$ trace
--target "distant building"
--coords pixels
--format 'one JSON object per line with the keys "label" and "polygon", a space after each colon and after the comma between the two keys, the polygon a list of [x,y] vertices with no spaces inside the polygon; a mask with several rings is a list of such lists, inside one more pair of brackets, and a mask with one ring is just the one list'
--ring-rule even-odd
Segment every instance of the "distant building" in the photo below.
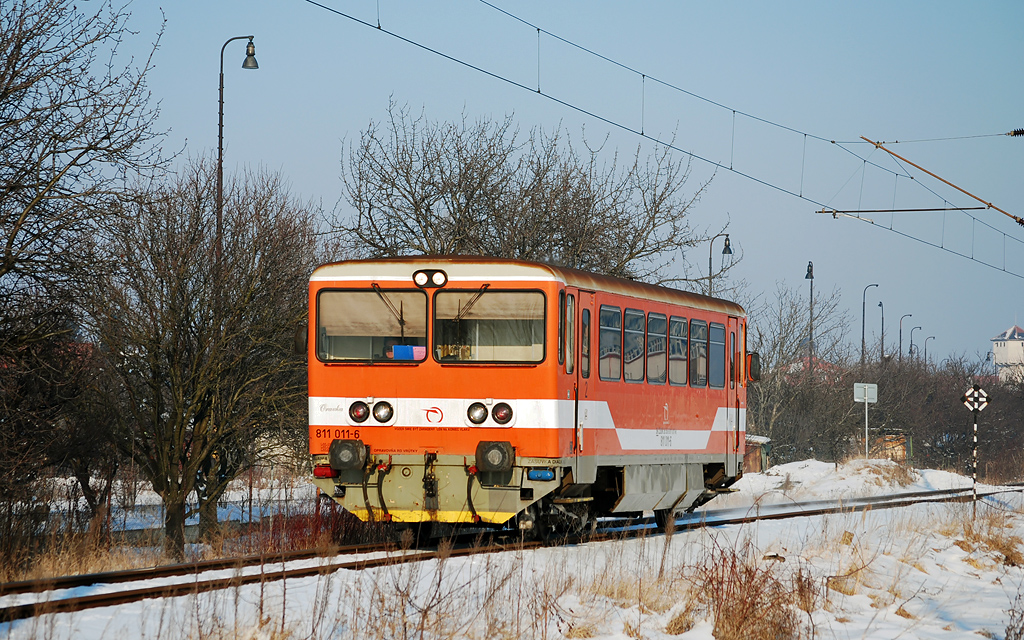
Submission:
{"label": "distant building", "polygon": [[1024,382],[1024,329],[1015,325],[992,339],[993,347],[992,346],[993,362],[997,370],[999,379],[1001,383]]}
{"label": "distant building", "polygon": [[745,437],[746,444],[743,468],[744,472],[749,473],[764,472],[769,466],[769,456],[772,444],[770,438],[762,436],[753,435],[748,433]]}

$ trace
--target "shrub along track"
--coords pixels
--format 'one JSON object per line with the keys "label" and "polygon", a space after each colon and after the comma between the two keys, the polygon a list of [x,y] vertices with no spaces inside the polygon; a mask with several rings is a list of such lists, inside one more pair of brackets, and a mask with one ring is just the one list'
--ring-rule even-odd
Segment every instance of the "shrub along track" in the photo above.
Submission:
{"label": "shrub along track", "polygon": [[[144,569],[82,575],[0,584],[0,597],[103,585],[178,577],[191,578],[181,582],[81,596],[61,597],[0,607],[0,623],[49,614],[77,612],[93,608],[119,605],[149,599],[175,597],[274,581],[324,575],[344,570],[358,570],[444,558],[598,541],[617,540],[651,534],[653,519],[603,520],[600,529],[586,536],[562,536],[556,540],[508,543],[497,536],[486,536],[480,533],[463,535],[438,548],[421,550],[399,549],[396,545],[379,543],[305,550],[163,566]],[[717,517],[715,512],[685,515],[675,521],[673,531],[680,531],[748,523],[761,520],[803,517],[904,507],[925,502],[970,502],[972,497],[971,489],[953,489],[899,494],[842,501],[820,501],[767,506],[747,509],[747,514],[739,517]],[[356,554],[382,554],[373,557],[287,569],[287,563]],[[202,572],[236,570],[233,576],[200,580]],[[977,494],[979,498],[1005,493],[1024,491],[1024,487],[1008,487]],[[259,567],[258,571],[244,573],[254,567]]]}

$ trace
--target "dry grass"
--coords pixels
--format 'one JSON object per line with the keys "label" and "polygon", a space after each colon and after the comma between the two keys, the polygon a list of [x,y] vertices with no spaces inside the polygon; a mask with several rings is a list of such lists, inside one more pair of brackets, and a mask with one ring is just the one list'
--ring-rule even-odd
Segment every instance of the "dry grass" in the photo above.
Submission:
{"label": "dry grass", "polygon": [[914,470],[909,466],[894,461],[877,459],[865,460],[861,458],[849,458],[840,464],[855,469],[859,468],[871,477],[870,481],[875,485],[881,487],[894,486],[900,487],[909,485],[917,480]]}
{"label": "dry grass", "polygon": [[693,602],[691,599],[684,607],[675,613],[669,621],[665,628],[665,632],[670,635],[680,635],[692,629],[695,623],[695,613],[693,609]]}
{"label": "dry grass", "polygon": [[581,639],[597,637],[598,633],[596,626],[589,623],[582,623],[580,624],[570,625],[565,633],[565,637],[571,639]]}
{"label": "dry grass", "polygon": [[1014,567],[1024,565],[1024,553],[1021,549],[1024,544],[1024,540],[1010,532],[1013,524],[1007,513],[990,509],[979,510],[976,518],[972,517],[971,508],[962,507],[954,518],[942,524],[939,529],[941,534],[958,539],[953,543],[967,553],[990,553],[996,556],[1001,564]]}
{"label": "dry grass", "polygon": [[806,634],[796,612],[800,607],[816,608],[813,603],[817,598],[815,584],[801,573],[799,581],[792,583],[781,578],[777,563],[760,560],[749,544],[737,550],[713,545],[695,571],[697,599],[711,614],[714,620],[713,635],[719,640],[777,640],[781,638],[799,638]]}

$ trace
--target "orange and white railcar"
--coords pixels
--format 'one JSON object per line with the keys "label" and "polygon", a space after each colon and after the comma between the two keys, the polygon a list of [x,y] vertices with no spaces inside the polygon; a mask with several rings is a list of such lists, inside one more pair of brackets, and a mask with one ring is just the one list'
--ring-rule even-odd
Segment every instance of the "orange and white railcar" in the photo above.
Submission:
{"label": "orange and white railcar", "polygon": [[341,262],[318,267],[310,279],[309,374],[309,440],[316,485],[358,518],[406,523],[487,523],[524,529],[583,528],[597,516],[652,511],[661,519],[705,502],[734,482],[742,473],[747,382],[758,366],[745,355],[746,316],[738,304],[700,295],[538,263],[474,257],[419,257]]}

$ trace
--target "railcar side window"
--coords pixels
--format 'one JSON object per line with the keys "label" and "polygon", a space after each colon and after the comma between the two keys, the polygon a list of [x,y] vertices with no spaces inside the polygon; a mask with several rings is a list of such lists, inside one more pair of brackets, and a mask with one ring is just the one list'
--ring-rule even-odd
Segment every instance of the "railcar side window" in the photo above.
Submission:
{"label": "railcar side window", "polygon": [[620,308],[602,305],[600,308],[599,319],[599,376],[601,380],[619,380],[621,367],[621,315]]}
{"label": "railcar side window", "polygon": [[711,323],[709,335],[709,361],[710,365],[709,376],[709,382],[711,387],[716,388],[724,388],[725,384],[726,340],[726,330],[724,325],[716,323]]}
{"label": "railcar side window", "polygon": [[427,298],[423,291],[393,290],[377,288],[373,290],[322,290],[317,297],[316,334],[316,351],[318,359],[325,362],[356,361],[382,362],[423,361],[426,357]]}
{"label": "railcar side window", "polygon": [[624,379],[628,382],[643,382],[644,378],[645,351],[644,338],[644,312],[633,309],[625,309],[624,328],[623,363]]}
{"label": "railcar side window", "polygon": [[669,382],[673,385],[683,386],[687,384],[688,372],[687,325],[686,319],[672,316],[669,322]]}
{"label": "railcar side window", "polygon": [[706,387],[708,375],[708,326],[705,321],[690,320],[690,384],[694,387]]}
{"label": "railcar side window", "polygon": [[581,315],[581,376],[586,379],[590,377],[590,346],[591,342],[590,335],[590,330],[591,314],[589,309],[583,309]]}
{"label": "railcar side window", "polygon": [[664,384],[666,380],[667,344],[667,320],[664,314],[648,313],[647,330],[647,382],[653,384]]}
{"label": "railcar side window", "polygon": [[575,342],[575,297],[570,293],[566,298],[565,327],[565,370],[567,374],[572,374],[574,370]]}
{"label": "railcar side window", "polygon": [[737,358],[736,347],[736,334],[733,330],[730,334],[729,363],[729,372],[730,388],[735,388],[736,378],[736,362]]}
{"label": "railcar side window", "polygon": [[565,298],[565,292],[560,290],[558,301],[558,362],[560,365],[564,363],[565,353],[565,333],[566,329]]}
{"label": "railcar side window", "polygon": [[478,290],[443,290],[436,293],[434,299],[434,355],[440,362],[481,362],[536,363],[543,361],[545,352],[545,295],[538,291],[522,291],[490,290],[484,287]]}

